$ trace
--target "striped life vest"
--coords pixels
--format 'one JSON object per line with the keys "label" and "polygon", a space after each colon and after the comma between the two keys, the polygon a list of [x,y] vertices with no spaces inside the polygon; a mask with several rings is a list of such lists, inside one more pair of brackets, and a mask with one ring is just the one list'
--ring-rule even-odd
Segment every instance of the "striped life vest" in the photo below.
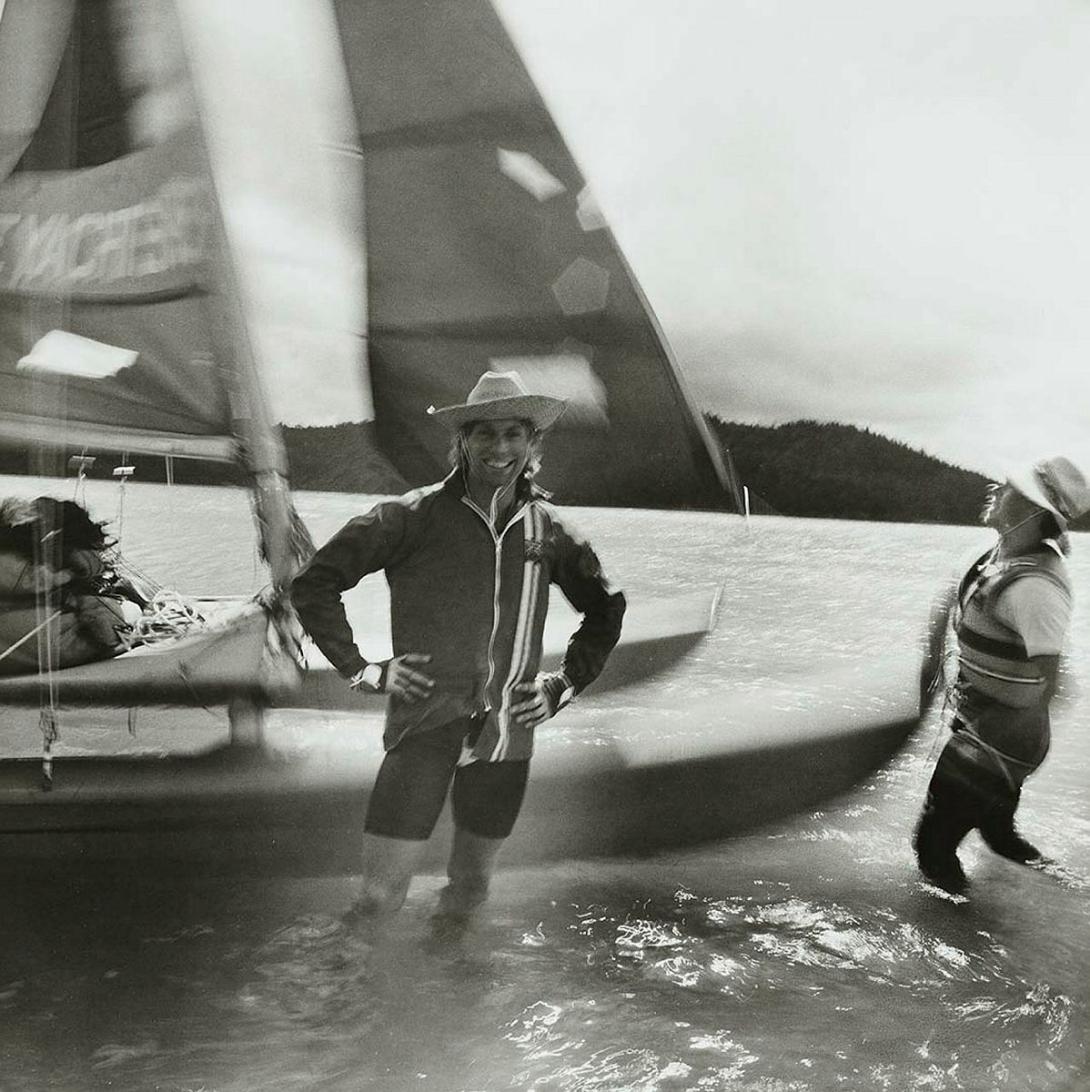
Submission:
{"label": "striped life vest", "polygon": [[969,688],[981,696],[1015,708],[1027,708],[1040,704],[1044,696],[1045,680],[1032,662],[1020,635],[1000,621],[995,614],[995,604],[1001,592],[1016,580],[1030,575],[1049,580],[1070,595],[1071,589],[1062,557],[1051,549],[1000,561],[993,560],[991,551],[970,568],[959,589],[955,626],[959,647],[959,685]]}

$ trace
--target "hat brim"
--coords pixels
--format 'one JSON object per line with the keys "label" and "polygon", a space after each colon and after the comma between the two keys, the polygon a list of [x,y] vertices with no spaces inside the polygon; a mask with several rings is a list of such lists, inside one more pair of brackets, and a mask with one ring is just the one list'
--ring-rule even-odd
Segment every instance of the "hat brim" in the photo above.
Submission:
{"label": "hat brim", "polygon": [[1046,510],[1055,516],[1060,524],[1061,530],[1066,529],[1067,525],[1067,519],[1047,496],[1037,479],[1036,475],[1031,468],[1021,468],[1008,472],[1006,476],[1006,482],[1021,495],[1032,503]]}
{"label": "hat brim", "polygon": [[490,400],[472,404],[429,409],[429,413],[454,431],[474,421],[508,419],[528,419],[538,431],[547,429],[563,414],[567,405],[565,400],[543,395],[519,395],[506,398]]}

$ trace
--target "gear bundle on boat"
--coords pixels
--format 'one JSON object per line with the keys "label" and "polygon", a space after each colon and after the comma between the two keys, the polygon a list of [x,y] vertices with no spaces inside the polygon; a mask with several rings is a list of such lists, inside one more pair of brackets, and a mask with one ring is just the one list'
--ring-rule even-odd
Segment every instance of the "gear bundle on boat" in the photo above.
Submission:
{"label": "gear bundle on boat", "polygon": [[[302,656],[290,617],[274,587],[257,596],[193,597],[159,585],[124,559],[118,544],[79,502],[43,496],[33,499],[9,498],[0,502],[0,705],[40,705],[47,739],[56,738],[57,707],[105,705],[130,709],[130,727],[138,706],[163,704],[203,706],[244,698],[265,704],[285,697],[298,686]],[[295,529],[292,541],[307,545]]]}
{"label": "gear bundle on boat", "polygon": [[111,564],[110,543],[99,524],[77,502],[41,497],[29,503],[0,502],[0,675],[17,675],[45,670],[52,671],[112,657],[131,648],[136,642],[136,625],[148,603],[131,581],[121,576]]}

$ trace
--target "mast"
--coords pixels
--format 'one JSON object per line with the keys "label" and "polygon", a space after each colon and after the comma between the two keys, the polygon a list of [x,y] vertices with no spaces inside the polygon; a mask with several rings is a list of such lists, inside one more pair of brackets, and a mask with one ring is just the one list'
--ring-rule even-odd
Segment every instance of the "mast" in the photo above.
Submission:
{"label": "mast", "polygon": [[[213,335],[217,358],[231,364],[232,381],[230,392],[234,428],[242,444],[242,457],[252,481],[257,529],[276,593],[285,591],[296,565],[291,548],[293,516],[287,477],[287,458],[279,432],[271,415],[250,330],[239,271],[235,263],[215,169],[209,147],[199,68],[192,63],[193,19],[200,17],[185,0],[178,0],[174,5],[196,103],[197,125],[202,137],[200,144],[206,174],[213,191],[212,236],[209,257],[211,287],[210,300],[214,302]],[[264,704],[242,695],[228,702],[231,745],[248,748],[261,746],[264,736]]]}
{"label": "mast", "polygon": [[214,336],[220,353],[231,362],[236,386],[232,393],[236,429],[243,446],[242,457],[252,481],[258,530],[274,587],[282,591],[294,574],[295,562],[291,548],[293,513],[289,490],[287,457],[279,431],[270,412],[245,314],[238,274],[227,240],[227,231],[217,199],[211,261],[216,317]]}
{"label": "mast", "polygon": [[[215,313],[214,334],[218,357],[230,362],[234,383],[231,395],[237,433],[243,445],[243,459],[252,480],[259,534],[275,588],[282,591],[294,574],[295,564],[291,548],[293,521],[286,453],[265,392],[249,326],[242,287],[222,209],[216,173],[208,147],[199,67],[189,63],[188,69],[195,96],[201,151],[213,194],[212,235],[209,260]],[[186,0],[176,0],[175,9],[180,27],[183,49],[191,60],[192,20],[198,17]]]}

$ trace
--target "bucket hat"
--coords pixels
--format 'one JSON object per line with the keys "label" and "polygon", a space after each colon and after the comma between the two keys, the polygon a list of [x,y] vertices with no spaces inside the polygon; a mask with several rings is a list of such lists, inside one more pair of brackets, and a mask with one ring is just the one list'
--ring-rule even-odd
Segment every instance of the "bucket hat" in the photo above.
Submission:
{"label": "bucket hat", "polygon": [[1090,486],[1083,474],[1069,459],[1060,455],[1040,460],[1034,464],[1011,471],[1007,476],[1007,482],[1019,493],[1034,504],[1049,511],[1059,519],[1063,528],[1069,523],[1090,510]]}

